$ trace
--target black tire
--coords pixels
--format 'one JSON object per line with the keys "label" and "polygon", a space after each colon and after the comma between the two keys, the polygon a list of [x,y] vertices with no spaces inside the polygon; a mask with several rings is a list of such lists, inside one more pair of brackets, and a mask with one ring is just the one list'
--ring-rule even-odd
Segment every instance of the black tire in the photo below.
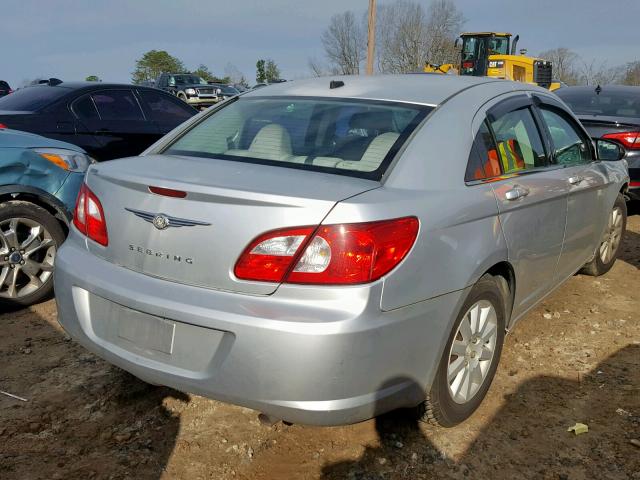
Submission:
{"label": "black tire", "polygon": [[[425,401],[418,408],[419,417],[421,421],[445,427],[452,427],[467,419],[480,405],[490,386],[498,366],[504,340],[506,319],[505,312],[505,306],[509,301],[505,297],[503,284],[507,283],[500,277],[494,277],[486,273],[473,287],[464,303],[458,316],[446,345],[430,390]],[[484,378],[475,394],[466,403],[459,403],[454,400],[449,388],[449,383],[447,377],[451,358],[450,354],[453,342],[458,334],[458,329],[466,315],[473,305],[481,301],[488,301],[495,310],[497,323],[497,336],[490,365]]]}
{"label": "black tire", "polygon": [[[49,234],[54,243],[56,251],[65,240],[65,234],[60,223],[56,218],[43,208],[29,202],[19,201],[10,201],[0,204],[0,224],[13,218],[21,218],[30,220],[37,223],[43,227]],[[50,275],[40,288],[31,293],[17,298],[0,298],[0,305],[4,304],[14,306],[28,306],[38,303],[51,297],[53,292],[53,275]],[[0,294],[5,289],[4,284],[0,286]],[[0,239],[0,249],[4,247]],[[0,266],[0,274],[5,267]]]}
{"label": "black tire", "polygon": [[616,209],[620,210],[622,214],[622,230],[617,244],[615,250],[608,261],[604,261],[601,254],[601,249],[605,241],[602,241],[598,246],[594,258],[581,269],[579,273],[580,273],[592,276],[601,276],[608,272],[613,266],[616,260],[620,250],[620,248],[623,243],[626,230],[627,216],[627,205],[624,196],[619,193],[612,208],[612,212]]}
{"label": "black tire", "polygon": [[178,92],[177,95],[178,98],[186,103],[187,103],[187,99],[186,94],[182,92]]}

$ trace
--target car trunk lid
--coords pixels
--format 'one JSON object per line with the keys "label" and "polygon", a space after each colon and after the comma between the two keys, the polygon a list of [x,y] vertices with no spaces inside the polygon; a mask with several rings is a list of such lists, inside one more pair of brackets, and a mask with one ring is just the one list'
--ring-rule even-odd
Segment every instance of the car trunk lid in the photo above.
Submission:
{"label": "car trunk lid", "polygon": [[[109,162],[92,167],[87,176],[87,184],[100,200],[104,209],[110,244],[105,248],[89,240],[89,250],[111,262],[147,275],[194,286],[253,294],[271,294],[278,284],[237,280],[233,273],[234,265],[244,249],[255,237],[267,231],[294,226],[318,225],[338,201],[381,186],[378,182],[350,177],[270,166],[211,159],[158,155],[150,155]],[[149,187],[158,187],[186,193],[185,198],[154,194],[149,191]]]}

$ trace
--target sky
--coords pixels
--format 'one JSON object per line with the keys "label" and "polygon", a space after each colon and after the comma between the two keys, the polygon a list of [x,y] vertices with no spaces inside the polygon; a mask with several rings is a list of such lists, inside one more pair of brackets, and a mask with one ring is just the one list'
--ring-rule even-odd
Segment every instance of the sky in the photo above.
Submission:
{"label": "sky", "polygon": [[[255,61],[260,58],[273,58],[280,67],[284,78],[291,79],[309,76],[308,59],[322,60],[323,52],[320,38],[332,15],[349,9],[363,15],[369,0],[169,0],[54,0],[0,0],[0,77],[16,87],[28,79],[55,77],[65,80],[81,80],[90,75],[97,75],[104,81],[129,82],[136,60],[150,49],[165,50],[183,61],[192,70],[202,63],[222,77],[229,62],[236,66],[252,84],[255,77]],[[570,48],[587,60],[605,61],[609,67],[640,59],[640,32],[637,27],[640,16],[640,0],[457,0],[453,0],[466,19],[463,31],[506,31],[520,35],[519,47],[528,49],[530,54],[561,46]],[[426,7],[430,0],[416,0]]]}

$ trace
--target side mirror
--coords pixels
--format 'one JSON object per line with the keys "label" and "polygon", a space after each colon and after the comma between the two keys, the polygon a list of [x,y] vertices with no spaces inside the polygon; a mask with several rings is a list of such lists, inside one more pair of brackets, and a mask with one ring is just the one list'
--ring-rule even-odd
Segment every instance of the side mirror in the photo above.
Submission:
{"label": "side mirror", "polygon": [[217,95],[221,95],[222,93],[222,89],[218,88],[217,90],[216,88],[216,93]]}
{"label": "side mirror", "polygon": [[460,37],[457,37],[454,43],[454,49],[458,50],[460,47]]}
{"label": "side mirror", "polygon": [[598,138],[595,141],[597,152],[598,159],[604,161],[618,161],[623,159],[626,153],[623,147],[618,144],[614,142]]}

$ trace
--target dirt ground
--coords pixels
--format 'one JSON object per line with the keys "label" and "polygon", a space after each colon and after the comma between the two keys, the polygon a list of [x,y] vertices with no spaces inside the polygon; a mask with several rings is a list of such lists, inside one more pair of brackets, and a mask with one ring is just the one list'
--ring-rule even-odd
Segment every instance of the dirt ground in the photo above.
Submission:
{"label": "dirt ground", "polygon": [[[629,217],[628,231],[620,260],[608,275],[598,278],[575,276],[520,322],[507,338],[498,374],[481,408],[468,422],[449,430],[415,423],[400,412],[348,427],[261,426],[254,411],[163,388],[149,386],[92,355],[68,339],[57,323],[54,301],[28,309],[0,314],[0,389],[26,398],[26,403],[0,394],[0,479],[453,479],[547,479],[570,480],[605,479],[640,479],[640,446],[631,442],[640,440],[640,214]],[[566,430],[577,422],[587,423],[589,432],[578,436]]]}

